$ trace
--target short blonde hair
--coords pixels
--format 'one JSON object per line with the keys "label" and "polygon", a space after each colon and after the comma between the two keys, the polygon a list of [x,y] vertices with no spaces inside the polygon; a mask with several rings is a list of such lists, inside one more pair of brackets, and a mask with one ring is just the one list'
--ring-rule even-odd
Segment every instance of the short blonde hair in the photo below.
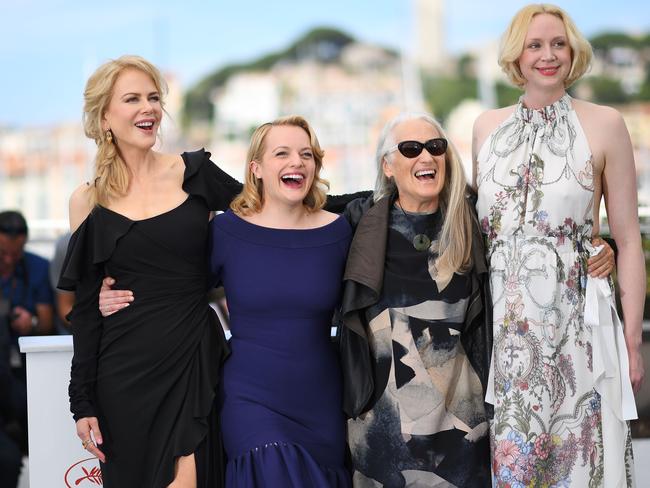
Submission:
{"label": "short blonde hair", "polygon": [[571,50],[572,60],[570,72],[564,82],[565,88],[569,87],[583,75],[589,68],[593,54],[591,45],[580,32],[566,12],[559,7],[549,4],[531,4],[524,7],[516,13],[501,39],[498,62],[511,83],[520,88],[525,86],[526,80],[522,74],[518,61],[523,51],[528,28],[533,18],[540,14],[550,14],[560,19],[564,25]]}
{"label": "short blonde hair", "polygon": [[102,122],[111,100],[115,83],[120,74],[129,69],[139,70],[149,76],[153,82],[160,96],[160,105],[164,108],[164,97],[167,92],[167,85],[158,69],[151,63],[139,56],[131,55],[124,55],[115,60],[111,60],[103,64],[91,75],[86,84],[84,93],[83,124],[85,135],[95,141],[98,147],[95,159],[95,168],[94,183],[91,187],[90,199],[92,204],[107,205],[111,199],[125,195],[130,182],[130,174],[128,168],[123,160],[115,143],[108,140],[102,126]]}
{"label": "short blonde hair", "polygon": [[233,201],[229,207],[237,214],[246,216],[261,211],[264,203],[264,193],[263,182],[254,175],[250,163],[254,161],[261,162],[265,151],[265,140],[271,128],[278,126],[293,126],[303,129],[309,137],[311,148],[315,162],[315,172],[313,181],[303,203],[308,212],[314,212],[320,210],[326,202],[326,193],[329,188],[329,182],[320,177],[324,154],[314,131],[310,125],[303,117],[296,115],[289,115],[264,124],[257,128],[252,135],[249,149],[247,155],[244,183],[241,193]]}

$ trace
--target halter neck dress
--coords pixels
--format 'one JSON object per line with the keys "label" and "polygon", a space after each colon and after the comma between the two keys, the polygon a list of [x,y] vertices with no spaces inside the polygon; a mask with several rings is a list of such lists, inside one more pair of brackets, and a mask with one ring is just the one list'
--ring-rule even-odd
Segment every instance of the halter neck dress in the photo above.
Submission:
{"label": "halter neck dress", "polygon": [[588,278],[586,262],[592,250],[594,179],[591,149],[570,98],[567,94],[543,109],[527,109],[520,100],[511,116],[489,136],[478,154],[478,214],[487,242],[487,257],[490,270],[495,335],[492,366],[492,399],[495,409],[492,431],[494,486],[569,486],[610,487],[633,486],[632,444],[627,420],[636,417],[628,370],[626,350],[608,280]]}

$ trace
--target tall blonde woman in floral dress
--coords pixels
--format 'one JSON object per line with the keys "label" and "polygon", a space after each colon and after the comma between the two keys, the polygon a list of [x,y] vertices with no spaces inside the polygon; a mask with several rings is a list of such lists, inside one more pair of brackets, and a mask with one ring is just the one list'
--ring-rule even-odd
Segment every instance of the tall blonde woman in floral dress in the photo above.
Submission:
{"label": "tall blonde woman in floral dress", "polygon": [[[503,37],[499,62],[511,81],[524,90],[518,105],[482,113],[474,125],[474,181],[479,193],[477,209],[486,238],[494,308],[494,344],[492,373],[495,413],[492,429],[494,487],[613,487],[633,486],[632,446],[627,420],[636,417],[633,395],[645,376],[640,352],[645,276],[638,221],[634,159],[630,137],[620,114],[613,109],[571,98],[565,90],[587,70],[593,52],[566,13],[551,5],[528,5],[516,14]],[[617,319],[608,281],[587,276],[587,258],[596,251],[590,241],[598,232],[599,205],[604,195],[611,232],[618,247],[618,278],[625,321],[624,329]]]}

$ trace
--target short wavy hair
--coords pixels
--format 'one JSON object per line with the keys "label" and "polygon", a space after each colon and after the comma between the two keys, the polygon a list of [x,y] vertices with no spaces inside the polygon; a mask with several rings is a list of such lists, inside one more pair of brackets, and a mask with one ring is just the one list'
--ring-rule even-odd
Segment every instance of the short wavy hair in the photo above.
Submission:
{"label": "short wavy hair", "polygon": [[262,161],[265,149],[265,139],[272,127],[279,126],[293,126],[303,129],[309,137],[311,149],[315,160],[315,171],[313,181],[303,203],[308,212],[314,212],[320,210],[324,206],[329,185],[328,181],[320,177],[320,173],[323,163],[324,152],[321,147],[314,131],[306,119],[297,115],[289,115],[261,125],[253,133],[247,156],[243,190],[231,203],[230,207],[236,214],[245,216],[261,211],[264,203],[264,195],[263,182],[253,174],[250,163],[254,161]]}
{"label": "short wavy hair", "polygon": [[522,74],[518,61],[523,51],[525,40],[530,23],[535,16],[541,14],[550,14],[560,19],[564,25],[571,50],[572,61],[570,71],[564,83],[566,89],[570,86],[587,72],[590,66],[593,54],[591,45],[578,29],[566,12],[559,7],[549,4],[531,4],[524,7],[515,14],[508,27],[502,36],[500,44],[498,63],[512,84],[520,88],[524,87],[526,80]]}

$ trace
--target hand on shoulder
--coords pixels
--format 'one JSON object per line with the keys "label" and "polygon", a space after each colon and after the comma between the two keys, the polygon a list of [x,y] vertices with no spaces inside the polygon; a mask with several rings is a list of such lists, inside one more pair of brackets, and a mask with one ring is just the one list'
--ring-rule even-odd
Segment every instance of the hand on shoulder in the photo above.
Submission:
{"label": "hand on shoulder", "polygon": [[69,220],[71,233],[75,231],[87,217],[92,209],[91,198],[91,186],[87,181],[75,189],[70,198],[69,203]]}

